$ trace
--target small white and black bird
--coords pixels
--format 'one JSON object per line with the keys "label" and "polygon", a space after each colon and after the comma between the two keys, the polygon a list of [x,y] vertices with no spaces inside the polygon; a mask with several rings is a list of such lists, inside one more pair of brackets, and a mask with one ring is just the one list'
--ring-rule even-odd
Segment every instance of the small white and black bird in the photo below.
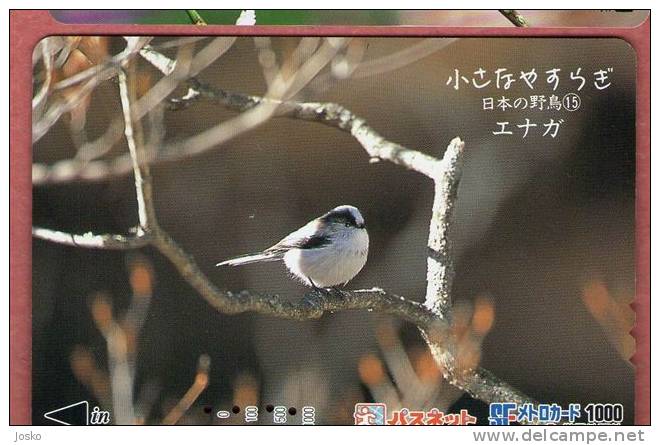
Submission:
{"label": "small white and black bird", "polygon": [[355,206],[343,205],[335,208],[293,232],[271,247],[261,252],[246,255],[218,263],[216,266],[236,266],[260,262],[283,261],[292,275],[303,283],[315,288],[326,288],[345,284],[358,274],[367,261],[369,241],[364,219],[359,210]]}

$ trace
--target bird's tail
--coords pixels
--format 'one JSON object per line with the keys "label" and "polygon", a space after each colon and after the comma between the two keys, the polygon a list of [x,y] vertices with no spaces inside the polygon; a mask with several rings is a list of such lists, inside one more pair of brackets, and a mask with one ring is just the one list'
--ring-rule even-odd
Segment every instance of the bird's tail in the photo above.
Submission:
{"label": "bird's tail", "polygon": [[281,259],[281,255],[271,253],[259,252],[261,253],[249,254],[245,255],[224,261],[216,264],[216,267],[223,266],[237,266],[261,262],[266,262],[277,261]]}

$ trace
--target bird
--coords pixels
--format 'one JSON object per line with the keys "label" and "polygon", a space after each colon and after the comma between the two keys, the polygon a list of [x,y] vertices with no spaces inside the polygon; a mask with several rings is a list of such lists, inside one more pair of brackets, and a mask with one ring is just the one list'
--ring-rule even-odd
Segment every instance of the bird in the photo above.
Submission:
{"label": "bird", "polygon": [[272,246],[260,252],[240,256],[220,262],[215,266],[240,266],[254,263],[283,261],[291,275],[303,284],[318,290],[345,285],[361,271],[367,261],[369,244],[369,238],[363,216],[356,207],[349,205],[340,205],[317,218],[313,219]]}

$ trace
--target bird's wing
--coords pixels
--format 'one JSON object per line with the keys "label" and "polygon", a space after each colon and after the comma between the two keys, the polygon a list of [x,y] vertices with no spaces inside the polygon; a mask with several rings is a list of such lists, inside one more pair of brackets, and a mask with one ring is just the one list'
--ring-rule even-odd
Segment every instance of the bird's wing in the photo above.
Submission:
{"label": "bird's wing", "polygon": [[302,249],[311,249],[320,248],[330,244],[331,240],[329,236],[319,235],[319,222],[314,220],[289,235],[265,251],[266,252],[277,254],[282,254],[293,248]]}
{"label": "bird's wing", "polygon": [[282,259],[285,253],[294,248],[301,249],[312,249],[321,248],[331,243],[330,237],[317,234],[319,231],[319,224],[324,224],[316,220],[314,220],[299,229],[293,232],[273,246],[261,252],[244,255],[218,263],[216,266],[236,266],[261,262],[277,261]]}

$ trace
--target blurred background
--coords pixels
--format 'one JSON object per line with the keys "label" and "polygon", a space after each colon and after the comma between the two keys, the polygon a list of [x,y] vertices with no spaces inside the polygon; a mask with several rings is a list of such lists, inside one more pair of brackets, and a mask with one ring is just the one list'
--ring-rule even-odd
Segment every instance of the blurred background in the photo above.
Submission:
{"label": "blurred background", "polygon": [[[448,26],[511,26],[510,22],[496,10],[258,10],[258,24],[267,25],[423,25]],[[645,20],[649,12],[644,10],[518,10],[533,26],[557,27],[578,26],[637,26]],[[53,10],[51,12],[56,20],[66,23],[125,23],[148,24],[190,24],[190,17],[181,10]],[[208,24],[234,24],[241,10],[198,10]]]}
{"label": "blurred background", "polygon": [[[356,113],[388,139],[440,158],[452,137],[460,136],[466,142],[466,159],[451,230],[456,268],[454,292],[456,330],[474,353],[469,358],[535,399],[551,403],[623,403],[626,423],[633,422],[634,370],[628,360],[635,348],[628,332],[633,325],[635,218],[635,52],[619,39],[489,38],[477,39],[357,38],[345,40],[336,56],[294,97],[299,100],[338,102]],[[459,410],[464,407],[486,424],[488,407],[446,384],[415,327],[385,315],[366,312],[326,313],[321,320],[296,322],[247,313],[233,316],[216,313],[178,274],[172,265],[151,247],[132,252],[89,250],[33,240],[33,423],[48,423],[42,413],[83,399],[110,411],[116,423],[242,424],[246,405],[259,406],[259,424],[273,423],[267,405],[287,407],[290,423],[300,424],[303,405],[316,407],[316,424],[352,424],[355,402],[388,402],[388,408]],[[349,134],[315,123],[276,118],[200,154],[152,166],[156,210],[162,225],[219,288],[278,294],[297,301],[307,290],[288,278],[283,265],[275,263],[234,268],[214,268],[218,261],[268,247],[297,227],[339,204],[353,204],[364,213],[371,239],[369,262],[348,287],[354,289],[378,286],[416,301],[423,301],[426,283],[426,247],[433,189],[428,178],[386,162],[371,163],[363,149]],[[109,125],[122,115],[115,81],[102,81],[33,144],[33,225],[74,233],[124,233],[138,222],[132,174],[50,180],[44,170],[68,168],[87,143],[113,131],[117,136],[96,158],[109,164],[127,151],[122,128]],[[611,87],[599,91],[588,76],[579,111],[482,110],[483,96],[530,96],[520,83],[506,91],[446,85],[455,70],[469,75],[481,67],[491,72],[504,67],[510,71],[563,69],[557,92],[540,76],[533,94],[560,95],[576,91],[567,75],[578,67],[587,75],[612,66]],[[285,76],[292,59],[308,60],[323,42],[280,37],[264,40],[242,37],[197,76],[201,81],[232,91],[263,95],[269,86],[268,61],[276,60]],[[237,114],[202,100],[181,111],[158,108],[143,119],[148,135],[156,134],[159,144],[182,143]],[[492,135],[498,121],[517,121],[564,119],[556,139],[532,131],[528,137]],[[77,42],[89,65],[122,50],[127,42],[118,37]],[[214,39],[183,41],[178,37],[157,37],[149,44],[173,59],[184,44],[199,50]],[[138,96],[149,90],[162,75],[149,64],[136,58],[132,65]],[[44,83],[44,66],[35,50],[35,92]],[[77,71],[65,62],[56,74],[60,80]],[[214,413],[236,407],[241,410],[224,421]]]}

